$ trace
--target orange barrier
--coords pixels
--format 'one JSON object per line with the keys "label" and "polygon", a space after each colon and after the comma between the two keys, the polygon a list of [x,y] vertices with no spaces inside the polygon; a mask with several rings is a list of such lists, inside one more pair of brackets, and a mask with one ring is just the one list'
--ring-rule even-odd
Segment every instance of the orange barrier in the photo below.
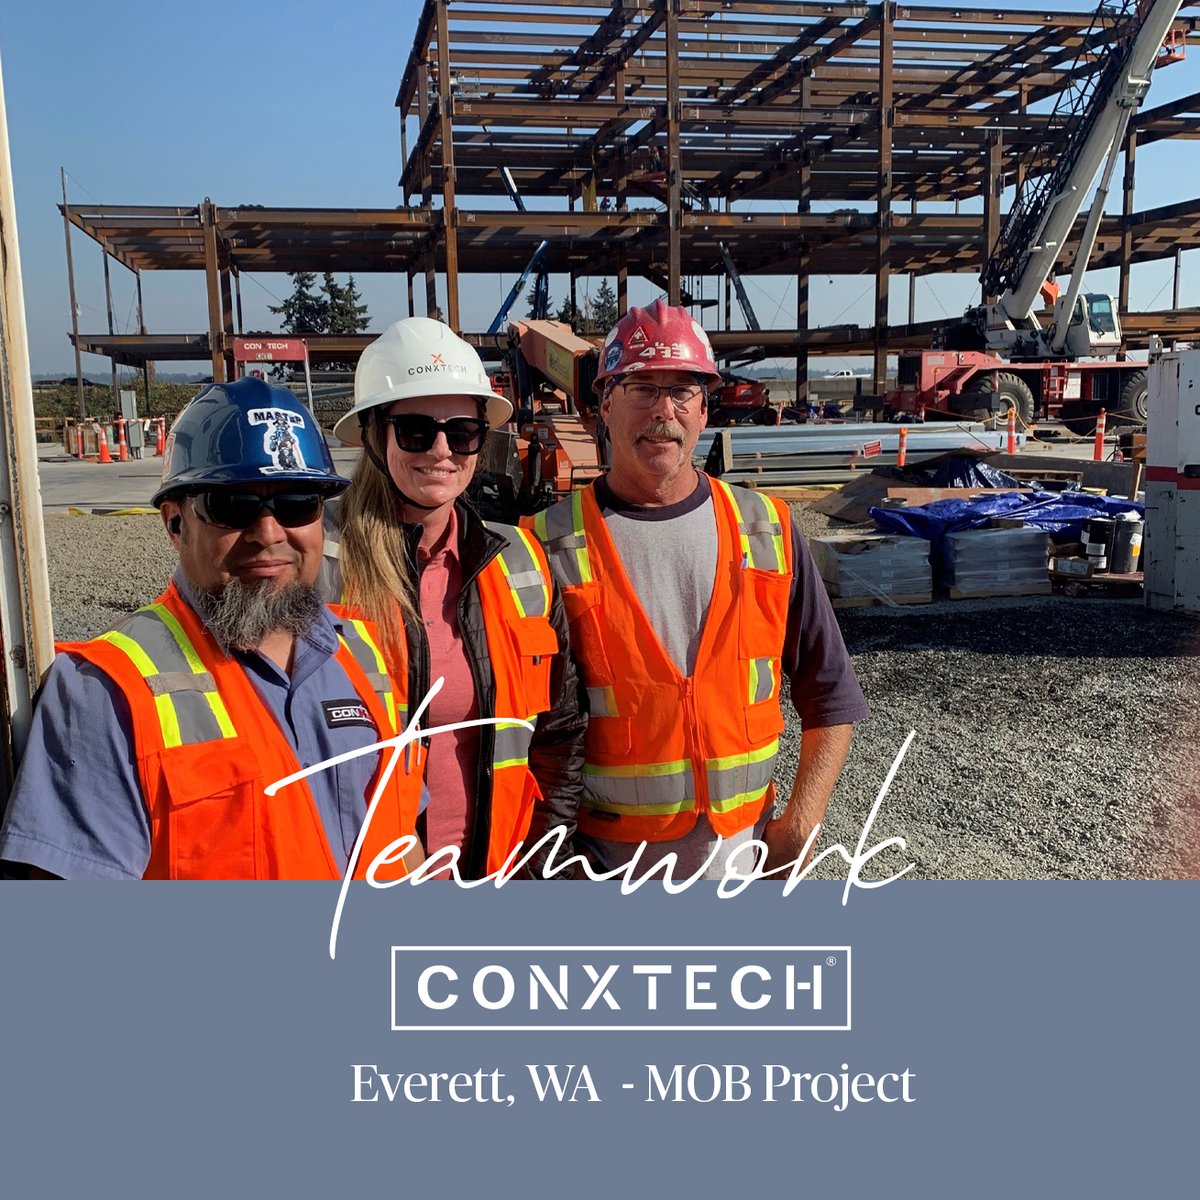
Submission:
{"label": "orange barrier", "polygon": [[1102,408],[1100,411],[1095,432],[1094,450],[1093,461],[1104,461],[1104,444],[1106,421],[1106,410]]}
{"label": "orange barrier", "polygon": [[126,438],[125,423],[124,417],[118,419],[117,423],[118,435],[118,457],[120,462],[127,462],[129,459],[129,452]]}
{"label": "orange barrier", "polygon": [[96,427],[98,436],[98,451],[99,455],[98,460],[101,464],[112,463],[113,459],[109,450],[108,442],[107,429],[103,426],[97,423]]}
{"label": "orange barrier", "polygon": [[897,467],[904,467],[906,464],[907,440],[908,429],[906,425],[901,424],[898,436],[899,439],[897,461]]}
{"label": "orange barrier", "polygon": [[1014,456],[1016,452],[1016,412],[1015,407],[1010,406],[1008,413],[1007,444],[1007,453]]}
{"label": "orange barrier", "polygon": [[84,436],[82,423],[77,423],[76,427],[77,439],[77,457],[80,462],[84,461]]}
{"label": "orange barrier", "polygon": [[158,418],[158,425],[156,443],[156,455],[161,457],[165,451],[165,417]]}

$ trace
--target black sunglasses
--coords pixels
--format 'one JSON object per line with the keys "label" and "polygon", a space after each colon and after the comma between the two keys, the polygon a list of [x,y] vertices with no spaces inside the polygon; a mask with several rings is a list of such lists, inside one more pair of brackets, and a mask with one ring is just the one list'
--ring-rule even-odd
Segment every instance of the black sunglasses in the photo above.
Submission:
{"label": "black sunglasses", "polygon": [[429,451],[436,441],[439,432],[444,432],[448,446],[452,453],[460,455],[476,455],[482,450],[488,429],[488,423],[481,418],[459,417],[439,421],[428,415],[417,413],[400,413],[386,418],[393,430],[397,446],[404,451],[412,453],[421,453]]}
{"label": "black sunglasses", "polygon": [[192,504],[197,516],[205,523],[233,530],[244,530],[256,524],[265,510],[270,511],[279,525],[285,528],[295,528],[310,525],[322,516],[325,494],[320,492],[282,492],[265,495],[221,489],[191,494]]}

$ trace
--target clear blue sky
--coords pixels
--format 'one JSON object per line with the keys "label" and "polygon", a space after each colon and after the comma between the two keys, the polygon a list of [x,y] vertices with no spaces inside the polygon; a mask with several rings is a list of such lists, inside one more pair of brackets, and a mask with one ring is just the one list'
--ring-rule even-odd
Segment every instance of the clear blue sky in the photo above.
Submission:
{"label": "clear blue sky", "polygon": [[[117,0],[105,4],[8,2],[0,6],[0,38],[33,371],[73,373],[63,231],[56,205],[60,198],[59,167],[66,167],[71,198],[113,204],[195,205],[207,195],[220,205],[387,207],[399,204],[399,121],[394,99],[421,5],[417,1],[267,4],[251,0],[229,9]],[[1200,142],[1148,146],[1138,155],[1138,208],[1187,200],[1200,192]],[[207,327],[203,280],[200,274],[148,272],[143,275],[147,323],[151,332],[199,332]],[[816,278],[812,282],[812,310],[820,323],[870,322],[874,292],[871,278]],[[83,330],[106,329],[100,248],[81,234],[72,236]],[[976,278],[936,276],[917,281],[918,320],[960,311],[977,293]],[[794,284],[783,280],[748,280],[751,297],[764,326],[793,326]],[[361,277],[375,332],[406,313],[403,277]],[[247,328],[275,326],[266,306],[289,289],[285,275],[244,276],[242,290]],[[1193,46],[1189,60],[1158,74],[1148,102],[1151,106],[1200,89],[1200,46]],[[464,290],[463,326],[485,328],[512,280],[490,277]],[[1134,269],[1133,308],[1166,308],[1171,300],[1171,265],[1166,262]],[[121,332],[135,329],[132,275],[113,264],[115,321]],[[1200,255],[1185,256],[1183,304],[1200,304]],[[892,319],[906,319],[908,288],[898,277],[892,286]],[[1116,290],[1115,271],[1088,276],[1091,288]],[[103,379],[108,361],[85,356],[84,372]],[[630,281],[633,302],[646,302],[655,292]],[[1088,0],[1067,0],[1053,7],[1090,12]],[[1005,0],[1007,8],[1043,9],[1035,0]],[[564,296],[564,281],[553,280],[554,300]]]}

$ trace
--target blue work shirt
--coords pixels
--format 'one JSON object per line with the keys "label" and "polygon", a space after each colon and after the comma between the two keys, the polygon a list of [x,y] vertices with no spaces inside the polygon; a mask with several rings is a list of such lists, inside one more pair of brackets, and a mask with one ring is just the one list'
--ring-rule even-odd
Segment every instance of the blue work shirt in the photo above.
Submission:
{"label": "blue work shirt", "polygon": [[[99,667],[69,654],[59,654],[52,665],[33,716],[30,733],[0,834],[0,859],[29,864],[67,879],[141,879],[150,860],[151,827],[139,780],[129,706],[122,691]],[[335,658],[340,622],[325,608],[308,636],[296,640],[291,675],[258,652],[233,652],[304,767],[381,740],[383,735],[360,724],[331,728],[324,703],[356,698],[355,688]],[[307,777],[334,858],[346,867],[365,813],[379,754],[367,754]],[[192,590],[179,569],[173,578],[185,600],[194,607]]]}

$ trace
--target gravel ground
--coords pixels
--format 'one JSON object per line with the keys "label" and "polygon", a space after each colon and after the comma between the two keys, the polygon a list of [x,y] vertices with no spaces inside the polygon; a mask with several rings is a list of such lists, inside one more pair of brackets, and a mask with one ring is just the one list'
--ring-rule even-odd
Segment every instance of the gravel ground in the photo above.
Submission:
{"label": "gravel ground", "polygon": [[[839,619],[874,715],[858,729],[849,761],[830,805],[822,847],[837,841],[853,849],[894,759],[911,730],[916,735],[882,804],[867,845],[900,835],[908,850],[889,849],[875,859],[865,876],[889,874],[913,861],[911,877],[946,879],[1142,878],[1197,877],[1200,872],[1200,806],[1191,787],[1200,753],[1194,702],[1200,691],[1200,626],[1188,619],[1147,611],[1139,601],[1039,597],[945,602],[925,606],[839,610]],[[87,517],[48,515],[46,523],[56,635],[61,639],[91,636],[162,589],[175,560],[157,516]],[[790,719],[778,777],[783,788],[790,784],[799,745],[797,724]],[[808,536],[848,529],[796,504],[797,519]],[[840,858],[819,865],[816,876],[845,877]]]}

